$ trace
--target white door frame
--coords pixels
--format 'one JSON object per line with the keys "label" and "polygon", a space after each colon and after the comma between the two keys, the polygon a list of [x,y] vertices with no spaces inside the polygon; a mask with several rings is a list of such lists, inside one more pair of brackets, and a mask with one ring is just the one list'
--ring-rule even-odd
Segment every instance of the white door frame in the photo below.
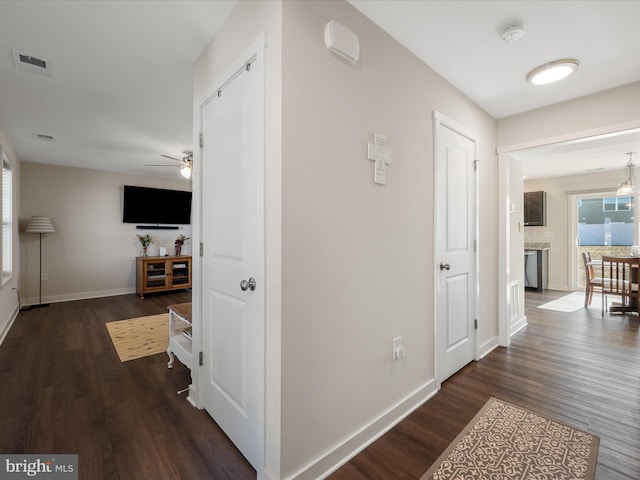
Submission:
{"label": "white door frame", "polygon": [[[437,315],[440,290],[440,273],[437,267],[441,240],[437,234],[438,229],[436,212],[437,206],[437,156],[439,137],[442,128],[447,128],[471,140],[474,144],[474,157],[476,161],[476,170],[480,169],[479,154],[479,140],[478,136],[459,123],[447,117],[438,111],[433,111],[434,143],[434,187],[433,191],[434,215],[434,262],[433,266],[434,284],[434,307],[433,311],[434,327],[434,362],[436,382],[439,390],[442,381],[439,377],[439,350],[437,326]],[[474,179],[474,233],[475,238],[474,275],[474,303],[473,308],[478,327],[481,323],[478,312],[480,294],[479,279],[479,262],[480,254],[479,229],[479,176],[477,170]],[[475,328],[473,336],[474,344],[474,360],[479,360],[479,328]]]}
{"label": "white door frame", "polygon": [[510,262],[510,217],[509,213],[511,204],[509,196],[509,164],[510,156],[513,152],[560,143],[580,141],[592,137],[617,133],[622,131],[640,128],[640,119],[622,124],[616,124],[554,137],[549,137],[523,143],[497,148],[498,160],[498,295],[498,312],[499,342],[500,346],[506,347],[510,345],[509,319],[512,306],[508,290],[511,279],[509,266]]}

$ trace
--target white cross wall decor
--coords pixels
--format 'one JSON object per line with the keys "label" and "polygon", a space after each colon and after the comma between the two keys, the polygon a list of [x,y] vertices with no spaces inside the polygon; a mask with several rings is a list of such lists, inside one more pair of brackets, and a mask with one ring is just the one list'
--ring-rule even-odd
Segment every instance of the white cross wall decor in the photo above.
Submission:
{"label": "white cross wall decor", "polygon": [[378,133],[374,133],[374,143],[368,143],[368,159],[375,162],[374,169],[374,183],[382,185],[386,184],[386,165],[392,165],[391,149],[386,148],[386,137],[382,134]]}

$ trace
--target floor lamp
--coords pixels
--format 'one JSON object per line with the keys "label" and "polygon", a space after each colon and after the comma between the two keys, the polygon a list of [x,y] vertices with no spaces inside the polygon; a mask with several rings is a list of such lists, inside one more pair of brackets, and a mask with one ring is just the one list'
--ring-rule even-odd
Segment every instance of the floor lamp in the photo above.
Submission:
{"label": "floor lamp", "polygon": [[39,259],[39,271],[40,275],[39,286],[39,301],[38,305],[32,305],[28,307],[28,309],[33,308],[48,307],[50,304],[42,304],[42,233],[55,233],[55,231],[51,221],[48,217],[38,216],[32,216],[25,230],[25,233],[39,233],[39,241],[40,252]]}

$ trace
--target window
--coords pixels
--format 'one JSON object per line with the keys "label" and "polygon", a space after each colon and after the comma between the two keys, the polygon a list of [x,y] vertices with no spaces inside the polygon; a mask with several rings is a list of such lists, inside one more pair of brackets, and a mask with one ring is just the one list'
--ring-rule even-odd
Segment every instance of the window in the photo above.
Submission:
{"label": "window", "polygon": [[12,277],[12,271],[13,221],[13,213],[12,202],[13,192],[12,173],[11,166],[7,157],[3,153],[2,158],[2,183],[1,210],[2,230],[1,234],[2,244],[2,255],[1,259],[2,275],[2,285]]}
{"label": "window", "polygon": [[611,197],[603,198],[603,211],[631,211],[632,198],[629,196],[622,196],[620,197]]}
{"label": "window", "polygon": [[608,197],[597,196],[590,198],[582,198],[578,203],[578,240],[580,246],[629,246],[637,243],[636,237],[635,206],[635,198],[630,196]]}

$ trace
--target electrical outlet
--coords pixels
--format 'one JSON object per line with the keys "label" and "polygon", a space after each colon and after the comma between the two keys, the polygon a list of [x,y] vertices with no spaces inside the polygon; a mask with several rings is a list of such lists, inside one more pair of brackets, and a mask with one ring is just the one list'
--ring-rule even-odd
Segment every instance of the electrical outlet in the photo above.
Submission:
{"label": "electrical outlet", "polygon": [[393,344],[393,349],[392,353],[393,355],[393,360],[397,360],[404,357],[404,349],[403,340],[401,336],[397,337],[395,337],[392,342]]}
{"label": "electrical outlet", "polygon": [[48,279],[48,273],[41,273],[41,281],[47,281]]}

